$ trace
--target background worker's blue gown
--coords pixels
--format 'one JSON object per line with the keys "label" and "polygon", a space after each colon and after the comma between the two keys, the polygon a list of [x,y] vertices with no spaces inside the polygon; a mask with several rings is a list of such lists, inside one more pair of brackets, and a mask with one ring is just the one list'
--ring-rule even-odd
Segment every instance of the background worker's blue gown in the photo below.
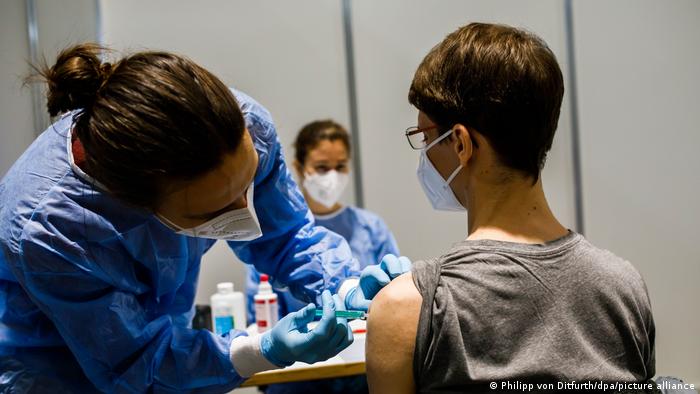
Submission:
{"label": "background worker's blue gown", "polygon": [[[243,382],[229,360],[230,340],[242,332],[233,331],[224,337],[190,327],[201,257],[215,241],[178,235],[159,222],[152,214],[126,206],[98,188],[71,162],[70,143],[73,113],[66,115],[40,135],[0,181],[0,387],[0,392],[90,392],[98,390],[114,392],[226,392]],[[360,274],[347,243],[338,235],[314,224],[314,219],[287,168],[270,114],[252,98],[234,91],[260,159],[255,177],[254,202],[264,236],[251,242],[228,242],[239,259],[270,275],[275,285],[285,284],[297,297],[313,303],[324,287],[336,292],[344,278]]]}
{"label": "background worker's blue gown", "polygon": [[[316,224],[327,228],[332,231],[341,235],[348,241],[353,255],[359,262],[361,268],[374,264],[378,264],[386,254],[399,255],[398,247],[392,233],[379,215],[357,207],[345,206],[338,211],[328,215],[315,215]],[[366,376],[344,378],[308,381],[271,385],[266,390],[266,394],[305,394],[322,393],[326,394],[345,393],[359,393],[367,391]],[[274,289],[278,296],[280,316],[284,316],[289,313],[303,308],[306,303],[296,298],[288,290]],[[248,315],[250,323],[255,321],[253,296],[257,293],[260,275],[253,267],[248,267],[248,274],[246,286]]]}

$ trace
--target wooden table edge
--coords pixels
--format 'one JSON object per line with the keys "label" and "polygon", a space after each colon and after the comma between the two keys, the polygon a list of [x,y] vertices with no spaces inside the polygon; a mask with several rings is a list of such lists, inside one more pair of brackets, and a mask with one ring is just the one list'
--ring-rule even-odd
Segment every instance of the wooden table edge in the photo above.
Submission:
{"label": "wooden table edge", "polygon": [[314,380],[364,374],[366,370],[365,362],[354,362],[356,363],[335,364],[316,367],[312,366],[301,368],[285,369],[266,371],[255,374],[245,381],[240,387],[245,387],[265,385],[279,383]]}

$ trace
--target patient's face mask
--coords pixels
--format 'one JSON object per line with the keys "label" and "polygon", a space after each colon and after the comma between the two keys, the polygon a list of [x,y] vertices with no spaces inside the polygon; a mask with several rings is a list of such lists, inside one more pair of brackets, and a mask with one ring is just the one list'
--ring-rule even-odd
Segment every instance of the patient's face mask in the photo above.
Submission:
{"label": "patient's face mask", "polygon": [[313,173],[315,174],[305,174],[304,177],[303,185],[309,196],[327,208],[333,207],[338,201],[349,181],[349,175],[346,173],[341,173],[334,169],[323,174]]}
{"label": "patient's face mask", "polygon": [[247,204],[245,208],[238,209],[226,212],[202,224],[192,228],[186,229],[181,227],[158,215],[155,215],[161,222],[174,231],[179,234],[195,237],[231,241],[248,241],[256,239],[262,236],[262,231],[254,207],[254,185],[251,184],[246,194]]}
{"label": "patient's face mask", "polygon": [[421,150],[419,164],[417,171],[418,179],[425,193],[434,209],[446,211],[466,211],[466,208],[459,202],[450,186],[452,181],[463,167],[461,164],[454,170],[446,181],[434,166],[427,155],[427,151],[452,133],[452,130],[448,130],[434,141]]}

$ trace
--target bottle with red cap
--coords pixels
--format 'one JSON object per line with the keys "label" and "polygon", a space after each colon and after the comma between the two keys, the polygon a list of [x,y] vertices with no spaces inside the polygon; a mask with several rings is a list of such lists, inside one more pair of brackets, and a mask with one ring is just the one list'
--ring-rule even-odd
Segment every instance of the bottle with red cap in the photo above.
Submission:
{"label": "bottle with red cap", "polygon": [[261,274],[260,281],[257,294],[254,297],[255,311],[255,315],[258,332],[262,332],[266,331],[275,325],[278,319],[278,311],[277,294],[272,291],[272,288],[269,282],[269,276],[265,274]]}

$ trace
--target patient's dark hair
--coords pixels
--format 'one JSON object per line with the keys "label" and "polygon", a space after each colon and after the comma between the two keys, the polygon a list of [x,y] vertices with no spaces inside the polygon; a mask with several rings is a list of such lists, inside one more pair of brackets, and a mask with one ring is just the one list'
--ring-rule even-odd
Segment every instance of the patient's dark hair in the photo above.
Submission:
{"label": "patient's dark hair", "polygon": [[349,156],[351,152],[351,148],[349,135],[347,131],[344,127],[332,120],[320,120],[314,121],[304,126],[298,134],[294,143],[295,153],[295,158],[300,164],[304,165],[310,151],[317,147],[320,142],[324,140],[334,141],[340,139],[346,149]]}
{"label": "patient's dark hair", "polygon": [[101,61],[100,57],[107,50],[95,44],[87,43],[65,49],[58,56],[55,65],[38,67],[39,75],[48,83],[47,106],[51,116],[76,109],[74,132],[84,147],[86,172],[107,188],[110,193],[128,204],[154,211],[172,182],[189,181],[221,165],[225,153],[234,152],[240,144],[246,126],[241,111],[231,91],[215,76],[185,57],[165,52],[139,52],[125,57],[112,64]]}
{"label": "patient's dark hair", "polygon": [[475,130],[486,138],[494,149],[503,165],[521,172],[537,181],[551,147],[557,125],[564,90],[562,74],[555,56],[543,40],[531,33],[505,25],[478,23],[472,23],[457,30],[449,35],[429,52],[417,69],[409,91],[409,102],[424,113],[443,130],[459,123]]}

